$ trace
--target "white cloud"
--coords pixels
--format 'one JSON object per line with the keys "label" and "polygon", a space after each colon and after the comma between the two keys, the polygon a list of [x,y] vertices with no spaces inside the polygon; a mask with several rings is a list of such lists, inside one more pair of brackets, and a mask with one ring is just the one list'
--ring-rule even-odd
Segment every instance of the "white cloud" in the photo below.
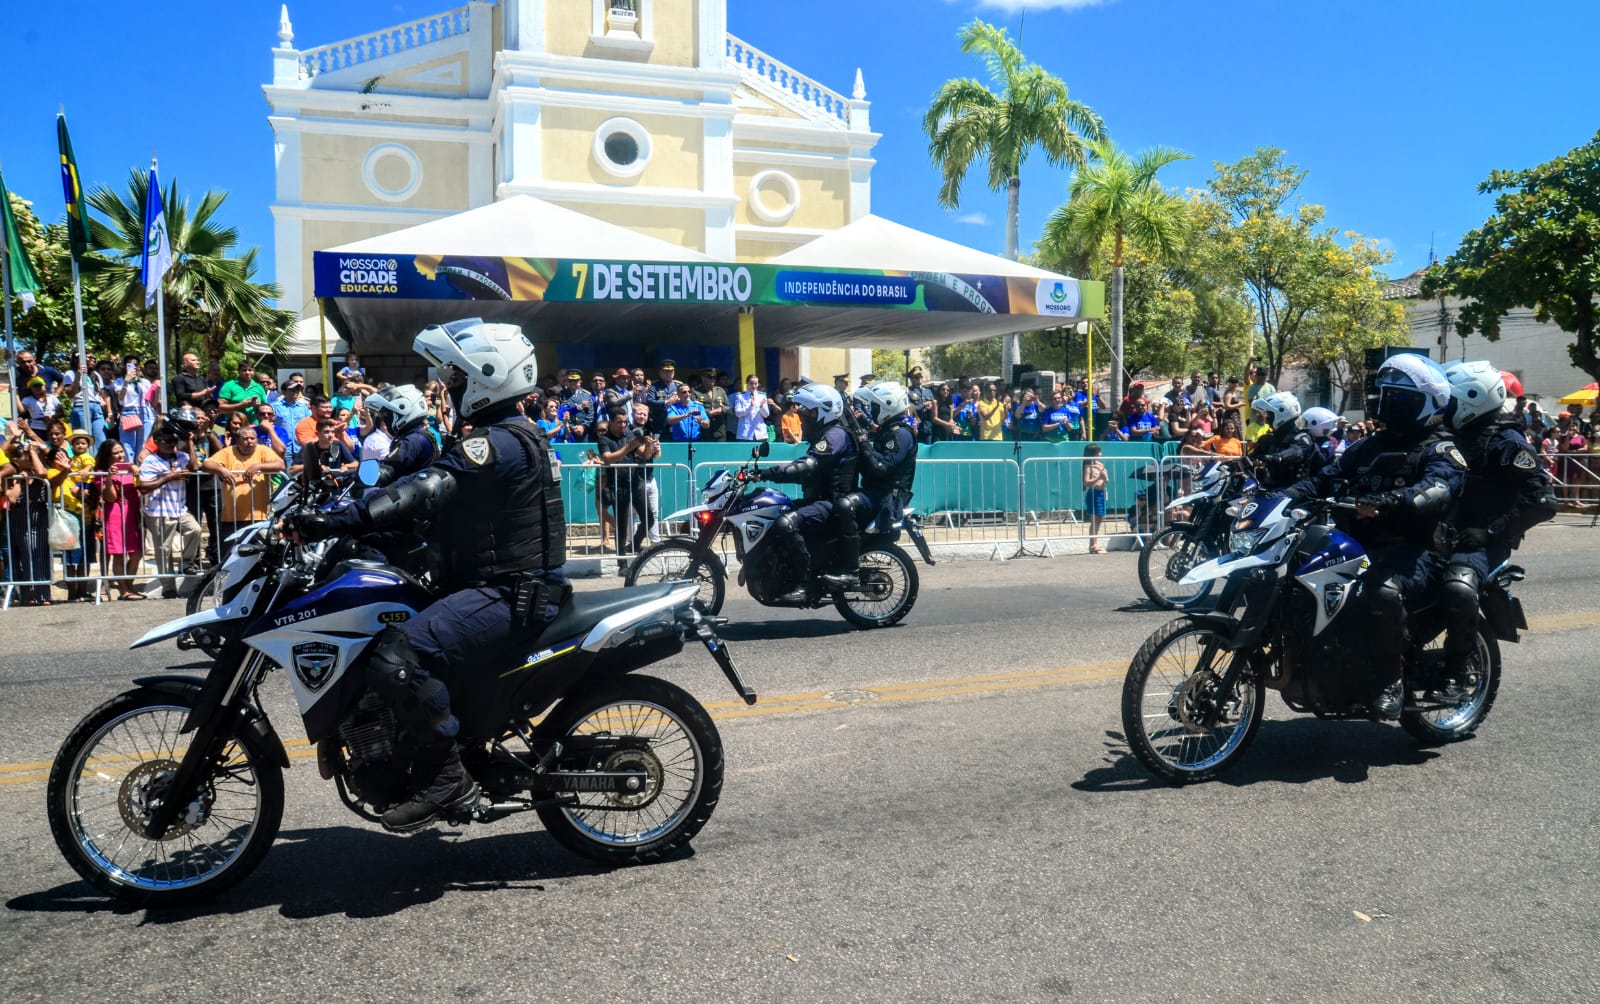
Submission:
{"label": "white cloud", "polygon": [[956,217],[956,222],[963,224],[978,226],[989,226],[990,220],[986,213],[980,212],[970,212]]}
{"label": "white cloud", "polygon": [[1115,0],[977,0],[978,6],[985,8],[997,8],[1009,14],[1031,11],[1062,10],[1067,11],[1103,5]]}

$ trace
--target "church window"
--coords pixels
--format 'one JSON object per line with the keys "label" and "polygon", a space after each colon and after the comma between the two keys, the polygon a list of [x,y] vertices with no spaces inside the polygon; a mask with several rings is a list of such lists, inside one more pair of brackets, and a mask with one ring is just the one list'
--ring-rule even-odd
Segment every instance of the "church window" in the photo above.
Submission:
{"label": "church window", "polygon": [[596,131],[593,149],[595,160],[605,172],[619,178],[637,177],[644,169],[650,159],[651,149],[651,136],[640,123],[629,118],[617,117],[604,121]]}

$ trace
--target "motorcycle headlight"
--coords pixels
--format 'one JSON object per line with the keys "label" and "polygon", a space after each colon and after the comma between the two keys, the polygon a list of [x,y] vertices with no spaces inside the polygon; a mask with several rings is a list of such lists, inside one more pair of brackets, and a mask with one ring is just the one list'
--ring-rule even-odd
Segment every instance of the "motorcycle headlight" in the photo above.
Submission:
{"label": "motorcycle headlight", "polygon": [[1231,552],[1242,555],[1251,553],[1259,544],[1267,532],[1267,528],[1256,528],[1256,529],[1232,531],[1229,536],[1229,548]]}

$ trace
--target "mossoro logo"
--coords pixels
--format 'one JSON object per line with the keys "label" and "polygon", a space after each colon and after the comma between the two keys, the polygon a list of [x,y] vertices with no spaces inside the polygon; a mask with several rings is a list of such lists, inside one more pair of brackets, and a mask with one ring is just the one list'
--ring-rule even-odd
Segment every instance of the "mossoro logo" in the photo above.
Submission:
{"label": "mossoro logo", "polygon": [[398,293],[398,261],[393,258],[340,258],[338,262],[340,293]]}
{"label": "mossoro logo", "polygon": [[1080,306],[1080,292],[1078,282],[1073,279],[1052,280],[1042,279],[1038,281],[1036,292],[1036,310],[1041,315],[1063,317],[1077,317]]}

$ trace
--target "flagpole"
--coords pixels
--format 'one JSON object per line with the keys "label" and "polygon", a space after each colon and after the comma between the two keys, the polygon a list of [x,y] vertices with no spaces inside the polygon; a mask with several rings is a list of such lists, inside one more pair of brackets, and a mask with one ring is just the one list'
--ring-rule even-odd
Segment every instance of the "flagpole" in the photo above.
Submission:
{"label": "flagpole", "polygon": [[[157,279],[156,304],[158,327],[158,355],[161,379],[159,385],[160,415],[167,415],[168,365],[164,323],[164,271]],[[148,181],[157,181],[157,159],[153,152],[151,171]],[[162,241],[166,242],[168,238],[163,228]],[[154,194],[158,201],[161,197],[159,190]],[[147,219],[146,228],[151,223]]]}
{"label": "flagpole", "polygon": [[87,414],[87,401],[83,400],[84,394],[84,380],[86,376],[86,345],[81,302],[81,292],[77,257],[70,254],[74,298],[74,313],[76,328],[78,358],[76,396]]}
{"label": "flagpole", "polygon": [[19,416],[19,393],[15,364],[15,347],[11,298],[10,263],[4,239],[0,239],[0,286],[3,286],[4,310],[4,326],[6,342],[8,380],[11,402],[11,418],[14,422]]}

